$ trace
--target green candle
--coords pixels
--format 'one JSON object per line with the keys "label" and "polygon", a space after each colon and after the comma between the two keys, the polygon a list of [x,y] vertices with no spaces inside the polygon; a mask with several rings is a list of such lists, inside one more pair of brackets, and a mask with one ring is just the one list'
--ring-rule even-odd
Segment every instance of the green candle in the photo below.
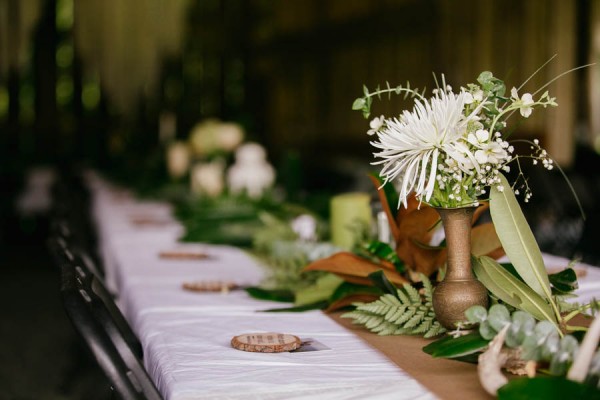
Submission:
{"label": "green candle", "polygon": [[355,192],[337,195],[332,198],[330,204],[330,213],[331,239],[334,244],[343,248],[349,249],[353,246],[359,232],[360,226],[367,226],[370,230],[372,218],[372,213],[370,205],[370,196],[366,193]]}

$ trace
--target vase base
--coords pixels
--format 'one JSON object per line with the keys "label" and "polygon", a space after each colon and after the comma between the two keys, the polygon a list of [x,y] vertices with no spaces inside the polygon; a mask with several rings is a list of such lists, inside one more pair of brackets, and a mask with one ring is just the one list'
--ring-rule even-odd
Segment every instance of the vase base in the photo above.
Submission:
{"label": "vase base", "polygon": [[449,330],[453,330],[457,328],[457,324],[467,321],[464,312],[470,307],[476,305],[480,305],[487,309],[488,305],[488,297],[487,290],[483,284],[475,279],[470,280],[444,280],[438,284],[433,294],[433,306],[436,317],[440,324]]}

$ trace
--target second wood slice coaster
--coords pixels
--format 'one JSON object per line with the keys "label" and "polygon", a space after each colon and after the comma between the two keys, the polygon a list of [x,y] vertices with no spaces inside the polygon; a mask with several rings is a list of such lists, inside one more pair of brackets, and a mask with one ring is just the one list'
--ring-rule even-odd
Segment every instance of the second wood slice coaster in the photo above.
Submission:
{"label": "second wood slice coaster", "polygon": [[177,251],[161,251],[158,256],[162,259],[186,260],[193,260],[206,259],[211,257],[207,253],[201,252]]}
{"label": "second wood slice coaster", "polygon": [[300,339],[295,335],[269,332],[267,333],[249,333],[236,336],[231,339],[231,346],[241,351],[271,353],[286,352],[298,349],[302,343]]}

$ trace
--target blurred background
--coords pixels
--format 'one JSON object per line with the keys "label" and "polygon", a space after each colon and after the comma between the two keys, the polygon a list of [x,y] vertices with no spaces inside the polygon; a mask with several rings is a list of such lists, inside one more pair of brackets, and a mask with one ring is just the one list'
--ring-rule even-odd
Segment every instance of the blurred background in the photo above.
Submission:
{"label": "blurred background", "polygon": [[[455,88],[474,82],[481,71],[490,70],[509,87],[518,87],[552,56],[557,56],[523,87],[531,93],[567,70],[600,60],[600,0],[296,0],[0,0],[0,183],[4,193],[0,197],[2,261],[11,273],[2,292],[7,302],[30,281],[21,264],[44,265],[44,253],[27,254],[31,242],[44,236],[43,212],[19,216],[16,203],[27,182],[27,171],[46,166],[80,165],[141,175],[155,172],[168,141],[187,138],[194,124],[211,117],[242,124],[249,138],[265,146],[280,183],[290,190],[339,192],[364,187],[373,152],[366,132],[369,124],[351,105],[361,95],[363,86],[410,84],[418,88],[434,88],[433,72]],[[568,74],[547,86],[560,107],[537,112],[516,127],[512,138],[538,138],[570,179],[587,217],[583,219],[577,203],[561,173],[534,168],[529,172],[534,196],[525,210],[543,251],[600,264],[597,239],[600,222],[600,63]],[[374,103],[374,115],[399,113],[406,105],[400,98]],[[5,333],[11,330],[5,321],[0,324]],[[41,285],[35,290],[55,291]]]}
{"label": "blurred background", "polygon": [[[508,88],[518,87],[551,57],[557,56],[525,85],[524,90],[533,92],[570,68],[596,62],[600,54],[600,2],[596,0],[463,1],[437,0],[308,0],[292,1],[242,0],[85,0],[0,0],[0,173],[6,188],[22,184],[21,173],[32,165],[80,163],[144,175],[154,171],[149,162],[160,159],[169,140],[186,139],[195,124],[210,117],[242,124],[249,138],[264,145],[283,185],[310,190],[344,191],[364,186],[372,152],[367,134],[368,122],[350,106],[362,93],[363,83],[373,90],[377,85],[410,83],[413,88],[433,88],[433,73],[456,87],[475,81],[480,71],[489,70],[506,82]],[[597,221],[595,200],[600,194],[597,162],[600,138],[600,64],[569,73],[548,86],[560,107],[534,113],[532,117],[516,126],[513,138],[537,138],[569,175],[590,220]],[[579,243],[586,225],[562,176],[531,171],[536,207],[529,210],[543,249],[565,255],[585,255]],[[399,98],[375,103],[374,115],[399,113],[405,106]]]}

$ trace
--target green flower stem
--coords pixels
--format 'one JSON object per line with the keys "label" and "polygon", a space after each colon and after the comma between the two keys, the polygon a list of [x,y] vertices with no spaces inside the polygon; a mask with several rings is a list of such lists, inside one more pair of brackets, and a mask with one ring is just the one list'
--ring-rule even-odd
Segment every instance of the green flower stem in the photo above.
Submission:
{"label": "green flower stem", "polygon": [[591,302],[586,304],[574,310],[561,319],[566,323],[579,314],[588,309],[589,309],[594,305],[598,303],[597,301],[593,301]]}
{"label": "green flower stem", "polygon": [[575,326],[565,325],[566,330],[570,332],[581,331],[585,332],[589,329],[588,328],[580,326]]}

